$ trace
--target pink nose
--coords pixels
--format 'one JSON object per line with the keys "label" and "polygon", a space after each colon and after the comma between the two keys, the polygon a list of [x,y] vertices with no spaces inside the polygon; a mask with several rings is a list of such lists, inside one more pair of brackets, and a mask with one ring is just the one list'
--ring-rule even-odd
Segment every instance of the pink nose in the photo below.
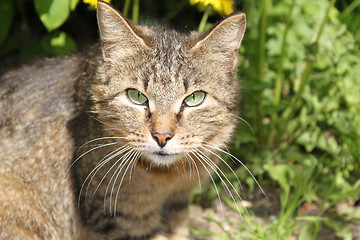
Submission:
{"label": "pink nose", "polygon": [[165,147],[165,146],[167,143],[174,135],[170,133],[165,133],[163,134],[155,132],[156,133],[152,133],[152,135],[153,137],[161,148]]}

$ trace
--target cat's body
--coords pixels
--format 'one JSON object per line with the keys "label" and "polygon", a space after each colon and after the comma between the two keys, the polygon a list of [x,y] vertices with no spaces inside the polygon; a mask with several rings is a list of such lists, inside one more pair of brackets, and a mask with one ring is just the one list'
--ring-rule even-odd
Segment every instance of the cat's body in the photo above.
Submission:
{"label": "cat's body", "polygon": [[245,29],[245,16],[241,14],[227,18],[202,38],[194,34],[189,36],[170,31],[158,31],[145,27],[135,27],[105,3],[99,2],[98,21],[103,44],[102,51],[96,46],[86,53],[54,59],[43,60],[4,75],[0,80],[0,239],[148,239],[159,236],[170,236],[184,219],[182,211],[186,208],[189,191],[212,172],[220,160],[214,148],[222,148],[229,139],[236,123],[235,117],[238,99],[238,85],[236,79],[236,55]]}
{"label": "cat's body", "polygon": [[[41,61],[30,66],[25,66],[19,71],[10,72],[1,78],[1,98],[0,166],[0,239],[11,239],[68,239],[78,231],[77,226],[78,219],[74,218],[78,213],[74,202],[76,198],[71,174],[66,172],[72,160],[75,144],[71,132],[67,127],[68,123],[75,117],[75,107],[73,103],[73,96],[75,92],[73,85],[73,77],[77,75],[80,59],[67,57],[61,59]],[[54,74],[58,78],[53,78]]]}

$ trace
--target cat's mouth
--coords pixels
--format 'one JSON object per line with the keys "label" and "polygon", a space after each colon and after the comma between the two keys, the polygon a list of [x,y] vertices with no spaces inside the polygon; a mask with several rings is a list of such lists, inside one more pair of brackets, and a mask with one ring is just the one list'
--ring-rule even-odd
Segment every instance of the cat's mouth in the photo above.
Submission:
{"label": "cat's mouth", "polygon": [[163,150],[159,150],[161,151],[149,152],[145,154],[145,155],[147,159],[156,164],[161,165],[170,165],[176,162],[179,158],[180,154],[173,153],[169,153]]}
{"label": "cat's mouth", "polygon": [[162,151],[153,152],[153,154],[161,156],[166,156],[177,155],[175,154],[170,154],[166,152],[161,150]]}

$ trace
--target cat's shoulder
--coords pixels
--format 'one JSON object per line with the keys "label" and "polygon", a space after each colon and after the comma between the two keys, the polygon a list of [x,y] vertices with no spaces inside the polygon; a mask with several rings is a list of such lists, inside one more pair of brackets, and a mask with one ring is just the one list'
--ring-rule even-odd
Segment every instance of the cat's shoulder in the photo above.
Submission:
{"label": "cat's shoulder", "polygon": [[5,72],[0,77],[0,84],[1,88],[0,93],[1,99],[4,99],[5,90],[10,90],[6,88],[12,88],[12,90],[23,88],[24,85],[30,85],[35,82],[39,81],[39,84],[46,84],[46,80],[62,80],[62,78],[66,76],[74,73],[78,68],[81,63],[84,59],[82,54],[72,54],[74,55],[63,56],[51,58],[46,58],[33,60],[29,63],[15,68]]}
{"label": "cat's shoulder", "polygon": [[[80,75],[83,74],[82,66],[86,60],[82,54],[74,54],[74,55],[52,58],[36,60],[30,63],[4,73],[0,78],[0,135],[2,139],[6,139],[15,143],[27,136],[27,141],[34,139],[39,139],[41,132],[46,128],[53,128],[56,126],[50,126],[50,123],[56,123],[63,124],[70,120],[74,117],[75,111],[74,95],[76,91],[75,84]],[[0,145],[4,146],[5,142],[0,141]]]}

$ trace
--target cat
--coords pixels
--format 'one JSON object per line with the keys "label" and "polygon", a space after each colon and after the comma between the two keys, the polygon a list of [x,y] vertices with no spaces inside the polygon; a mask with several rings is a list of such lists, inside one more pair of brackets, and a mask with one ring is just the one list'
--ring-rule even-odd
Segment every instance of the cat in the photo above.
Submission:
{"label": "cat", "polygon": [[39,60],[4,74],[0,80],[0,239],[176,239],[176,230],[186,219],[189,192],[217,168],[222,150],[230,140],[237,122],[236,117],[240,96],[240,90],[237,78],[237,55],[245,30],[245,13],[239,13],[229,16],[202,35],[194,32],[185,34],[156,27],[136,26],[109,5],[98,1],[97,16],[102,45],[91,46],[88,51],[58,58]]}

